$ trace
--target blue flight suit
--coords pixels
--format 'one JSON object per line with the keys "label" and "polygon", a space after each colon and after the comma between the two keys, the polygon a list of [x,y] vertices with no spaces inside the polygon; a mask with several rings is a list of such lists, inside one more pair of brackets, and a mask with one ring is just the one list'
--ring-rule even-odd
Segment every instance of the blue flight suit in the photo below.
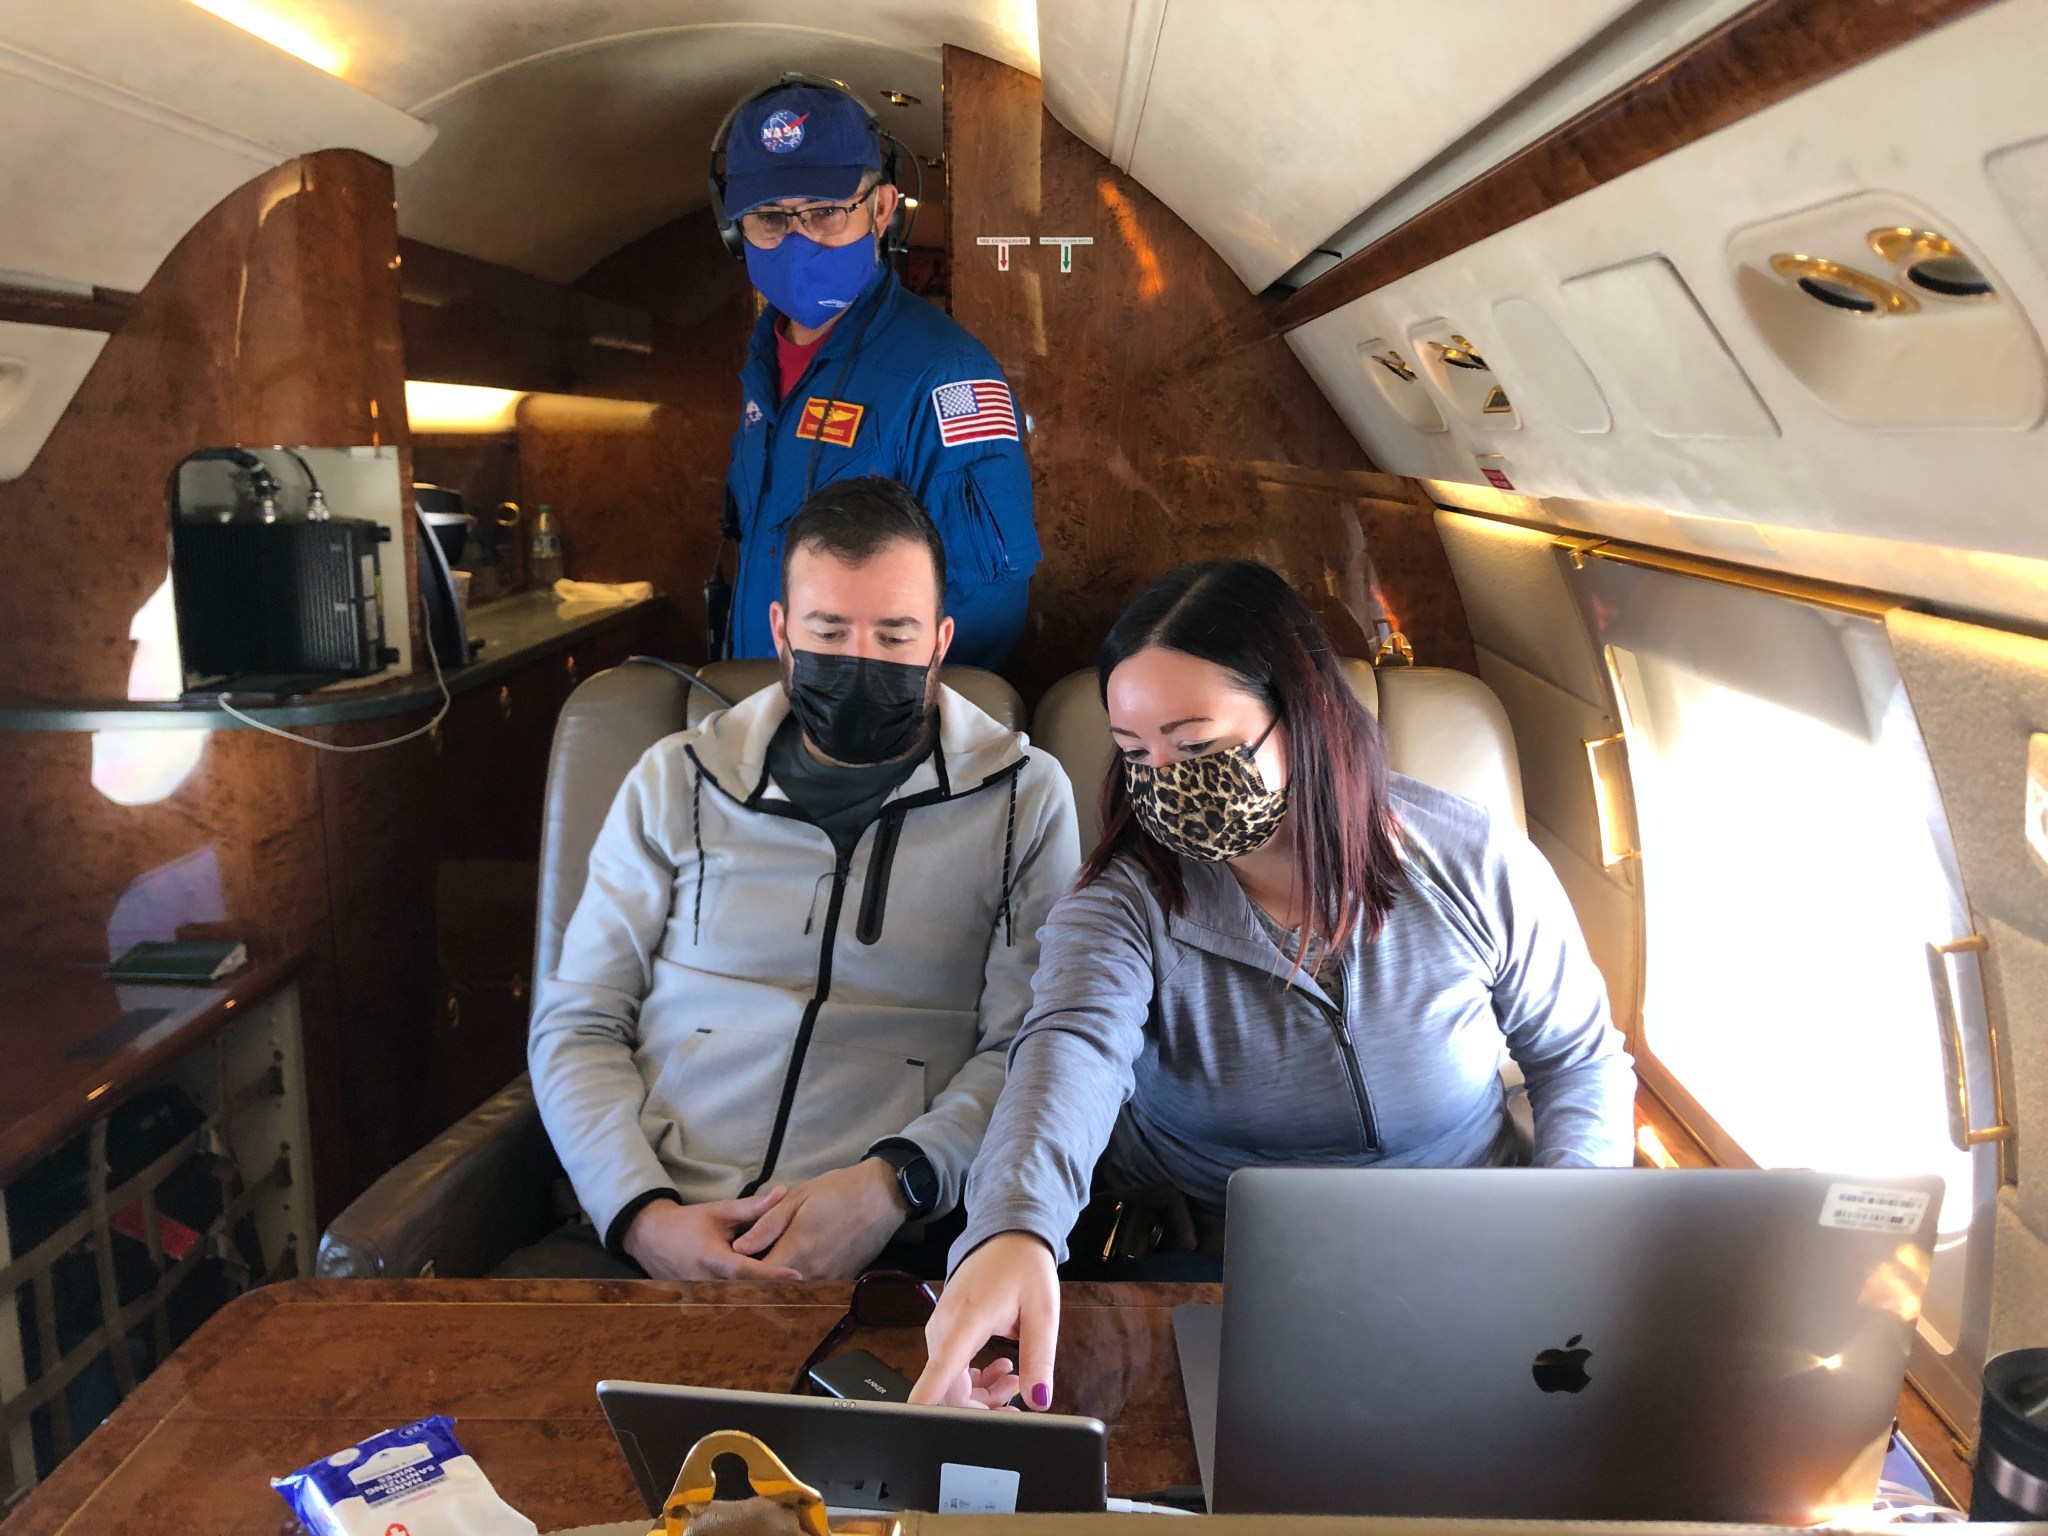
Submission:
{"label": "blue flight suit", "polygon": [[[1022,630],[1030,577],[1041,559],[1028,465],[1021,443],[1023,418],[992,355],[942,310],[905,290],[892,272],[881,266],[875,279],[833,327],[785,402],[779,388],[773,308],[758,319],[740,377],[744,399],[727,482],[740,533],[731,623],[732,657],[773,657],[767,607],[780,596],[783,533],[811,489],[848,477],[884,475],[904,483],[930,514],[944,542],[947,563],[946,610],[957,626],[947,663],[998,669]],[[1002,405],[1009,400],[1017,435],[975,436],[976,431],[1003,432]],[[826,400],[839,402],[820,433]],[[946,387],[977,382],[985,387],[971,392]],[[962,425],[963,404],[979,414]]]}

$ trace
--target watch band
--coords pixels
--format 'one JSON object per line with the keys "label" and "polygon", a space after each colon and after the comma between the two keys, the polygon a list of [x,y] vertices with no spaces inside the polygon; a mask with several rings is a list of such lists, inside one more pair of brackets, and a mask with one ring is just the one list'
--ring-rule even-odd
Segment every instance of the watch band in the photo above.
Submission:
{"label": "watch band", "polygon": [[907,1138],[894,1137],[875,1143],[866,1155],[886,1161],[895,1173],[897,1185],[904,1198],[913,1219],[922,1219],[930,1215],[937,1203],[938,1185],[936,1170],[922,1147]]}

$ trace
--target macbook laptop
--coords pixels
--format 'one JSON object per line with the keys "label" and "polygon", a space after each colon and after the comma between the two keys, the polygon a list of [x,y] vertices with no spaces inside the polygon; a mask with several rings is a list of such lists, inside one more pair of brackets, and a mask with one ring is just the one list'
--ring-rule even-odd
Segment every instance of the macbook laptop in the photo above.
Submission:
{"label": "macbook laptop", "polygon": [[1106,1430],[1096,1419],[1046,1414],[1006,1413],[607,1380],[598,1384],[596,1393],[650,1515],[658,1515],[693,1444],[717,1430],[742,1430],[764,1441],[798,1479],[820,1491],[829,1509],[857,1513],[913,1510],[940,1513],[1102,1512],[1106,1502]]}
{"label": "macbook laptop", "polygon": [[1176,1308],[1175,1327],[1210,1509],[1217,1512],[1810,1523],[1838,1511],[1870,1508],[1930,1264],[1942,1189],[1939,1178],[1877,1178],[1796,1171],[1474,1170],[1242,1170],[1229,1183],[1224,1308]]}

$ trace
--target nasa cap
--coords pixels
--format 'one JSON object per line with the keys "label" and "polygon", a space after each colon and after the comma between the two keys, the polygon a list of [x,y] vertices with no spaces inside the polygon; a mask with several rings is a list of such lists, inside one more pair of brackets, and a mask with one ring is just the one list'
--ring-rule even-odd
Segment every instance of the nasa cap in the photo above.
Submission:
{"label": "nasa cap", "polygon": [[827,87],[792,85],[773,90],[745,104],[735,118],[727,144],[725,206],[731,218],[770,201],[793,198],[843,201],[852,197],[866,171],[882,169],[881,148],[864,109],[849,96]]}

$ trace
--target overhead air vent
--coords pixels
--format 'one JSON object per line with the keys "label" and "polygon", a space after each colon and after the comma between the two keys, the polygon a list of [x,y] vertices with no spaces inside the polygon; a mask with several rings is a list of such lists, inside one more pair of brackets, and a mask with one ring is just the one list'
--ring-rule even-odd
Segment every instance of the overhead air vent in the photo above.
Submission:
{"label": "overhead air vent", "polygon": [[1384,338],[1377,337],[1360,344],[1358,351],[1361,365],[1377,392],[1404,423],[1417,431],[1435,433],[1447,431],[1447,424],[1420,378],[1411,355]]}
{"label": "overhead air vent", "polygon": [[1522,422],[1508,391],[1477,344],[1449,320],[1440,317],[1412,328],[1408,338],[1425,377],[1459,419],[1482,430],[1518,430]]}
{"label": "overhead air vent", "polygon": [[1729,248],[1739,294],[1752,323],[1790,373],[1832,414],[1857,426],[1898,429],[2030,428],[2048,405],[2048,374],[2034,329],[1966,236],[1941,215],[1896,193],[1865,192],[1738,231]]}

